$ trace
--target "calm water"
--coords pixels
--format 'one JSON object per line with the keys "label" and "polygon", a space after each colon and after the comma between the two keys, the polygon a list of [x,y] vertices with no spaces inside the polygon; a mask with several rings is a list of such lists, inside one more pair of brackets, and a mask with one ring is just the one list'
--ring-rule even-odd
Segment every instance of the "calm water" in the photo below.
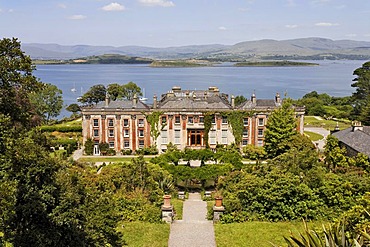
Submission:
{"label": "calm water", "polygon": [[[320,93],[327,93],[333,96],[348,96],[354,91],[351,86],[354,70],[362,65],[365,61],[320,61],[320,66],[306,67],[236,67],[226,66],[191,68],[152,68],[145,65],[39,65],[34,74],[43,81],[57,85],[63,92],[64,103],[68,105],[76,102],[76,98],[86,91],[92,86],[98,84],[106,85],[117,82],[121,84],[133,81],[145,90],[145,95],[151,103],[154,94],[160,95],[168,91],[174,86],[180,86],[184,89],[205,89],[211,86],[218,86],[221,92],[237,95],[243,95],[248,98],[255,91],[257,98],[273,98],[278,91],[282,96],[286,92],[289,97],[296,99],[311,91],[315,90]],[[75,88],[77,92],[72,92],[71,88]],[[70,115],[63,111],[62,115]]]}

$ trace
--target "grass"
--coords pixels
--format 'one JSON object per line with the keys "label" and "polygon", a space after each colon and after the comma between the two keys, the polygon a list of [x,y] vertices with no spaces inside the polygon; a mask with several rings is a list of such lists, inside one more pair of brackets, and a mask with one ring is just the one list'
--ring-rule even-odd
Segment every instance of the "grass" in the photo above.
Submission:
{"label": "grass", "polygon": [[[77,161],[84,162],[93,162],[91,163],[100,162],[112,162],[116,163],[123,162],[130,162],[132,159],[132,157],[126,157],[108,156],[98,156],[96,157],[82,157]],[[148,162],[152,159],[144,156],[144,160]]]}
{"label": "grass", "polygon": [[[221,224],[214,224],[215,229],[216,241],[218,247],[248,246],[271,247],[271,243],[275,244],[279,246],[287,246],[283,238],[284,236],[289,237],[290,235],[290,231],[297,236],[298,232],[303,232],[304,228],[303,222],[298,221],[296,222],[248,222],[243,223]],[[315,229],[320,230],[323,222],[311,222],[307,224],[311,229]]]}
{"label": "grass", "polygon": [[171,199],[171,204],[173,205],[175,213],[175,218],[173,219],[177,220],[181,220],[183,215],[183,203],[184,201],[180,199],[174,198]]}
{"label": "grass", "polygon": [[312,127],[322,127],[329,130],[334,130],[338,122],[339,127],[341,130],[347,128],[351,126],[351,124],[349,120],[337,120],[339,121],[333,120],[327,120],[322,118],[321,120],[320,120],[313,116],[305,116],[304,119],[304,125],[307,127],[311,126]]}
{"label": "grass", "polygon": [[304,131],[304,134],[309,137],[310,140],[312,141],[316,141],[320,140],[324,138],[322,135],[312,132],[308,131]]}
{"label": "grass", "polygon": [[118,232],[119,231],[123,233],[123,237],[126,242],[128,246],[135,247],[163,247],[168,246],[168,241],[170,229],[170,225],[165,223],[157,223],[159,224],[144,222],[122,222],[118,228]]}

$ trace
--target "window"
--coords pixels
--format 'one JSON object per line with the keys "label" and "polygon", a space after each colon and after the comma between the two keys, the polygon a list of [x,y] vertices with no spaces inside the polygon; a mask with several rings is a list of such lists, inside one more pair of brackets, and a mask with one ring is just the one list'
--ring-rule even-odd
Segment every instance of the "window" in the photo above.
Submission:
{"label": "window", "polygon": [[223,116],[222,119],[222,124],[227,124],[228,123],[227,118],[228,117]]}
{"label": "window", "polygon": [[130,148],[130,145],[129,140],[125,140],[124,143],[124,148]]}
{"label": "window", "polygon": [[263,145],[263,140],[258,140],[257,145],[258,147],[262,147]]}
{"label": "window", "polygon": [[199,123],[203,123],[202,124],[204,123],[204,118],[205,117],[201,116],[199,118]]}
{"label": "window", "polygon": [[128,127],[129,125],[129,119],[124,119],[123,121],[123,125],[124,127]]}
{"label": "window", "polygon": [[124,131],[124,137],[129,137],[129,131],[130,130],[126,129]]}
{"label": "window", "polygon": [[215,124],[216,122],[216,120],[214,116],[212,119],[212,124]]}
{"label": "window", "polygon": [[110,127],[114,127],[114,120],[112,119],[108,119],[108,126]]}
{"label": "window", "polygon": [[258,129],[258,135],[259,137],[263,137],[263,129]]}
{"label": "window", "polygon": [[242,142],[243,147],[244,146],[248,145],[248,140],[247,139],[243,139]]}
{"label": "window", "polygon": [[139,135],[138,133],[139,137],[144,137],[144,130],[140,130],[138,131]]}
{"label": "window", "polygon": [[99,137],[99,130],[95,129],[94,132],[94,137]]}
{"label": "window", "polygon": [[180,124],[180,116],[175,116],[175,124]]}
{"label": "window", "polygon": [[244,126],[248,126],[249,120],[248,118],[244,118],[243,121]]}
{"label": "window", "polygon": [[162,116],[161,120],[162,124],[166,124],[167,123],[167,119],[166,116]]}
{"label": "window", "polygon": [[227,132],[229,131],[225,130],[222,130],[222,144],[227,144],[228,140],[227,141],[228,137],[227,139]]}
{"label": "window", "polygon": [[248,137],[248,129],[244,129],[243,132],[243,137]]}
{"label": "window", "polygon": [[162,144],[167,144],[168,140],[167,139],[167,130],[163,130],[165,131],[161,131]]}
{"label": "window", "polygon": [[264,119],[263,118],[259,118],[258,121],[258,126],[264,126]]}
{"label": "window", "polygon": [[112,141],[110,142],[109,143],[109,148],[114,148],[114,142]]}
{"label": "window", "polygon": [[138,119],[138,127],[144,127],[144,119]]}
{"label": "window", "polygon": [[111,129],[109,131],[109,137],[114,137],[114,131],[115,130]]}
{"label": "window", "polygon": [[216,144],[216,131],[214,130],[210,130],[209,135],[209,143],[212,144]]}
{"label": "window", "polygon": [[98,119],[94,119],[93,122],[93,126],[95,127],[99,127],[99,120]]}
{"label": "window", "polygon": [[139,148],[144,148],[144,140],[139,140]]}
{"label": "window", "polygon": [[174,144],[180,144],[181,142],[180,143],[181,139],[181,130],[175,130],[175,134],[174,132],[175,135]]}
{"label": "window", "polygon": [[193,117],[188,117],[188,122],[189,124],[193,124],[194,120]]}

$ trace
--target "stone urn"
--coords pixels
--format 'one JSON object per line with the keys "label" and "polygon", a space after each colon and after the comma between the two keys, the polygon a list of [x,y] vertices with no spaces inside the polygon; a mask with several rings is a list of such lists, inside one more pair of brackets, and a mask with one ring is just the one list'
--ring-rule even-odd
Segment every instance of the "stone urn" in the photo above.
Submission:
{"label": "stone urn", "polygon": [[163,196],[164,202],[163,207],[171,207],[171,195],[165,195]]}
{"label": "stone urn", "polygon": [[224,199],[220,196],[216,196],[218,197],[215,197],[215,207],[222,207],[222,199]]}

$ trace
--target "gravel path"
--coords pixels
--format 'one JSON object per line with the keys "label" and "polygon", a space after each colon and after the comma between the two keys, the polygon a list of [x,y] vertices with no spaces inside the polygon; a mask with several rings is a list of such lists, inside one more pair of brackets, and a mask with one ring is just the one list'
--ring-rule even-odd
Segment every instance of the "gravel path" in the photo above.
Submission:
{"label": "gravel path", "polygon": [[183,209],[183,220],[177,220],[172,223],[171,226],[169,241],[168,246],[171,247],[215,247],[216,245],[214,231],[213,222],[206,219],[207,211],[207,203],[201,200],[201,197],[199,193],[189,193],[189,199],[184,202]]}
{"label": "gravel path", "polygon": [[326,141],[327,136],[330,135],[330,131],[326,129],[319,127],[305,127],[304,130],[307,131],[313,132],[322,135],[324,137],[323,139],[316,141],[315,142],[319,150],[323,151],[325,147]]}

